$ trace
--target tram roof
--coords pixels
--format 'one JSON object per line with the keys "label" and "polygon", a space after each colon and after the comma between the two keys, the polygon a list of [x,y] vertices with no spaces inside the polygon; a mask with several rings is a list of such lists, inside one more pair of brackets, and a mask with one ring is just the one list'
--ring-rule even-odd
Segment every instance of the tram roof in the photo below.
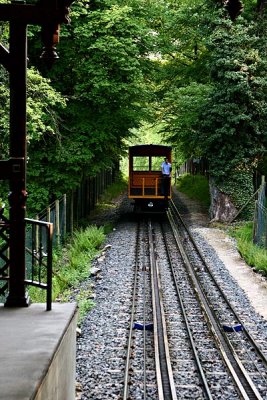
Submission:
{"label": "tram roof", "polygon": [[147,156],[151,155],[158,156],[162,156],[169,155],[173,147],[169,146],[161,145],[150,144],[146,144],[144,145],[140,145],[130,146],[129,148],[129,152],[132,156],[137,155],[142,155]]}

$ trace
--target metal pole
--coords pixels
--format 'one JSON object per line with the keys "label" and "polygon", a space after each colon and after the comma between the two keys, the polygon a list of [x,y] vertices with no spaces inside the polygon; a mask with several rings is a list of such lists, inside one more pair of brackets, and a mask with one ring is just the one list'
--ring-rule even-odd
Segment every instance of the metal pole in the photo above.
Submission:
{"label": "metal pole", "polygon": [[25,244],[26,240],[25,223],[26,199],[27,195],[26,190],[26,174],[25,170],[26,150],[26,86],[27,82],[26,78],[27,58],[27,24],[17,21],[15,22],[11,21],[10,24],[10,114],[10,150],[11,166],[10,189],[9,199],[10,209],[10,270],[9,293],[6,301],[5,306],[10,307],[29,306],[29,300],[25,291],[25,273],[26,269],[25,262]]}
{"label": "metal pole", "polygon": [[55,220],[56,232],[56,236],[57,246],[60,246],[61,239],[60,230],[60,217],[59,204],[59,200],[56,200],[55,203]]}
{"label": "metal pole", "polygon": [[63,196],[63,209],[64,214],[63,225],[64,223],[63,228],[63,238],[62,238],[64,242],[66,240],[67,228],[67,197],[65,193]]}

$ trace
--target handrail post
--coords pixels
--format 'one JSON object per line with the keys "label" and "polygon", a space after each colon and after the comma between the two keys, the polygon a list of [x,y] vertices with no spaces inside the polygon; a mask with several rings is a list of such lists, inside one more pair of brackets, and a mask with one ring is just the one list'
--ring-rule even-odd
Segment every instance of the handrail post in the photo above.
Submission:
{"label": "handrail post", "polygon": [[52,307],[52,253],[53,233],[53,224],[49,224],[48,226],[47,233],[47,307],[47,311],[50,311]]}
{"label": "handrail post", "polygon": [[55,218],[56,236],[57,246],[60,246],[61,239],[60,228],[60,215],[59,204],[59,200],[56,200],[55,203]]}
{"label": "handrail post", "polygon": [[26,77],[27,57],[27,25],[18,21],[10,23],[10,81],[10,156],[12,161],[10,181],[10,193],[9,197],[10,209],[10,269],[9,292],[5,305],[7,307],[20,307],[29,305],[29,300],[26,293],[24,281],[26,268],[25,263],[25,254],[26,232],[25,224],[26,202],[26,175],[25,171],[26,149],[26,87],[27,81]]}

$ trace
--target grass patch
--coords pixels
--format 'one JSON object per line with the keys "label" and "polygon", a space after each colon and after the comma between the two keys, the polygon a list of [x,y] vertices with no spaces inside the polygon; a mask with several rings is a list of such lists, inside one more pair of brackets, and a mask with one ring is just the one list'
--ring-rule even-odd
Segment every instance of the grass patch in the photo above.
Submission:
{"label": "grass patch", "polygon": [[[94,307],[95,303],[93,299],[93,292],[94,291],[89,288],[83,289],[83,288],[79,290],[79,292],[76,297],[76,301],[79,307],[78,325],[80,325],[84,318],[90,310]],[[60,297],[60,301],[64,302],[68,302],[69,301],[69,297],[72,293],[72,289],[69,289],[64,291],[62,295]]]}
{"label": "grass patch", "polygon": [[[253,222],[243,222],[230,227],[228,230],[229,235],[235,238],[237,242],[237,247],[239,252],[248,265],[252,266],[256,270],[267,276],[267,250],[258,246],[253,243]],[[210,199],[208,179],[201,175],[195,175],[185,174],[179,178],[177,184],[177,189],[181,192],[185,194],[190,198],[197,200],[199,203],[208,208],[210,204]],[[225,226],[217,223],[216,226],[225,230]]]}
{"label": "grass patch", "polygon": [[257,271],[262,273],[267,276],[267,250],[258,246],[253,243],[253,222],[244,222],[246,223],[238,224],[233,227],[229,228],[229,234],[236,239],[238,249],[240,253],[248,265],[254,267]]}
{"label": "grass patch", "polygon": [[[81,230],[75,232],[72,238],[65,248],[57,251],[53,256],[53,283],[52,302],[59,298],[62,301],[67,298],[69,293],[76,287],[78,287],[79,283],[87,278],[90,274],[91,262],[99,252],[101,246],[105,238],[104,229],[103,227],[89,226],[88,228]],[[92,307],[93,303],[90,297],[91,293],[89,289],[85,291],[80,291],[76,300],[78,303],[80,310],[80,318]],[[33,302],[46,302],[46,292],[34,287],[29,287],[29,293],[30,297]]]}
{"label": "grass patch", "polygon": [[196,200],[207,209],[210,205],[209,183],[207,178],[202,175],[195,175],[185,174],[178,178],[177,185],[177,189],[181,192],[187,195],[190,198]]}
{"label": "grass patch", "polygon": [[[90,309],[94,306],[93,295],[93,291],[89,288],[83,289],[79,288],[79,283],[87,279],[90,274],[91,265],[91,261],[99,254],[100,248],[104,241],[106,234],[112,231],[113,227],[110,222],[100,227],[93,225],[88,225],[88,220],[83,222],[84,228],[76,231],[64,249],[57,249],[53,255],[53,286],[52,301],[59,300],[63,302],[68,302],[71,294],[77,290],[76,300],[79,307],[79,324]],[[116,199],[127,190],[127,182],[120,175],[116,181],[105,192],[101,197],[97,205],[95,210],[92,211],[91,216],[95,216],[101,214],[110,209],[116,207]],[[32,302],[37,303],[46,302],[46,291],[30,286],[28,291]]]}
{"label": "grass patch", "polygon": [[[108,187],[106,191],[101,195],[99,200],[95,207],[95,209],[91,211],[90,218],[91,220],[102,214],[116,208],[117,204],[117,199],[123,194],[127,191],[127,185],[128,185],[127,181],[123,178],[121,174],[120,174],[114,183]],[[112,226],[109,222],[104,228],[105,232],[108,233],[112,230]]]}
{"label": "grass patch", "polygon": [[124,179],[120,173],[119,175],[115,182],[107,188],[107,189],[101,197],[99,203],[102,204],[114,204],[114,199],[115,199],[122,194],[127,190],[127,180]]}

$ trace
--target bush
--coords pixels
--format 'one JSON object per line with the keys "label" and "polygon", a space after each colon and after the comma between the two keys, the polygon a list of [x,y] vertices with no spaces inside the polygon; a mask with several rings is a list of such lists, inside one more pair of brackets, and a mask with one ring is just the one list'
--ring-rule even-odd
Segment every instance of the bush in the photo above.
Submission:
{"label": "bush", "polygon": [[207,208],[210,206],[210,202],[209,185],[208,178],[202,175],[195,175],[185,174],[178,178],[177,189],[181,192],[185,194],[190,198],[197,200],[201,204]]}
{"label": "bush", "polygon": [[[102,227],[98,228],[95,226],[90,226],[85,229],[75,232],[73,238],[66,247],[53,255],[53,287],[52,300],[54,301],[59,297],[66,297],[69,289],[76,286],[90,275],[91,260],[98,254],[99,249],[105,238],[104,230]],[[46,302],[46,293],[33,287],[29,287],[29,294],[33,302]],[[86,299],[80,295],[77,301],[82,303],[82,308],[87,309],[92,303],[92,301],[88,299],[88,292]]]}
{"label": "bush", "polygon": [[259,247],[253,243],[253,222],[246,222],[241,225],[237,225],[234,227],[230,228],[229,233],[235,238],[237,242],[237,246],[240,253],[248,265],[252,266],[258,271],[262,273],[267,276],[267,253],[266,249]]}

